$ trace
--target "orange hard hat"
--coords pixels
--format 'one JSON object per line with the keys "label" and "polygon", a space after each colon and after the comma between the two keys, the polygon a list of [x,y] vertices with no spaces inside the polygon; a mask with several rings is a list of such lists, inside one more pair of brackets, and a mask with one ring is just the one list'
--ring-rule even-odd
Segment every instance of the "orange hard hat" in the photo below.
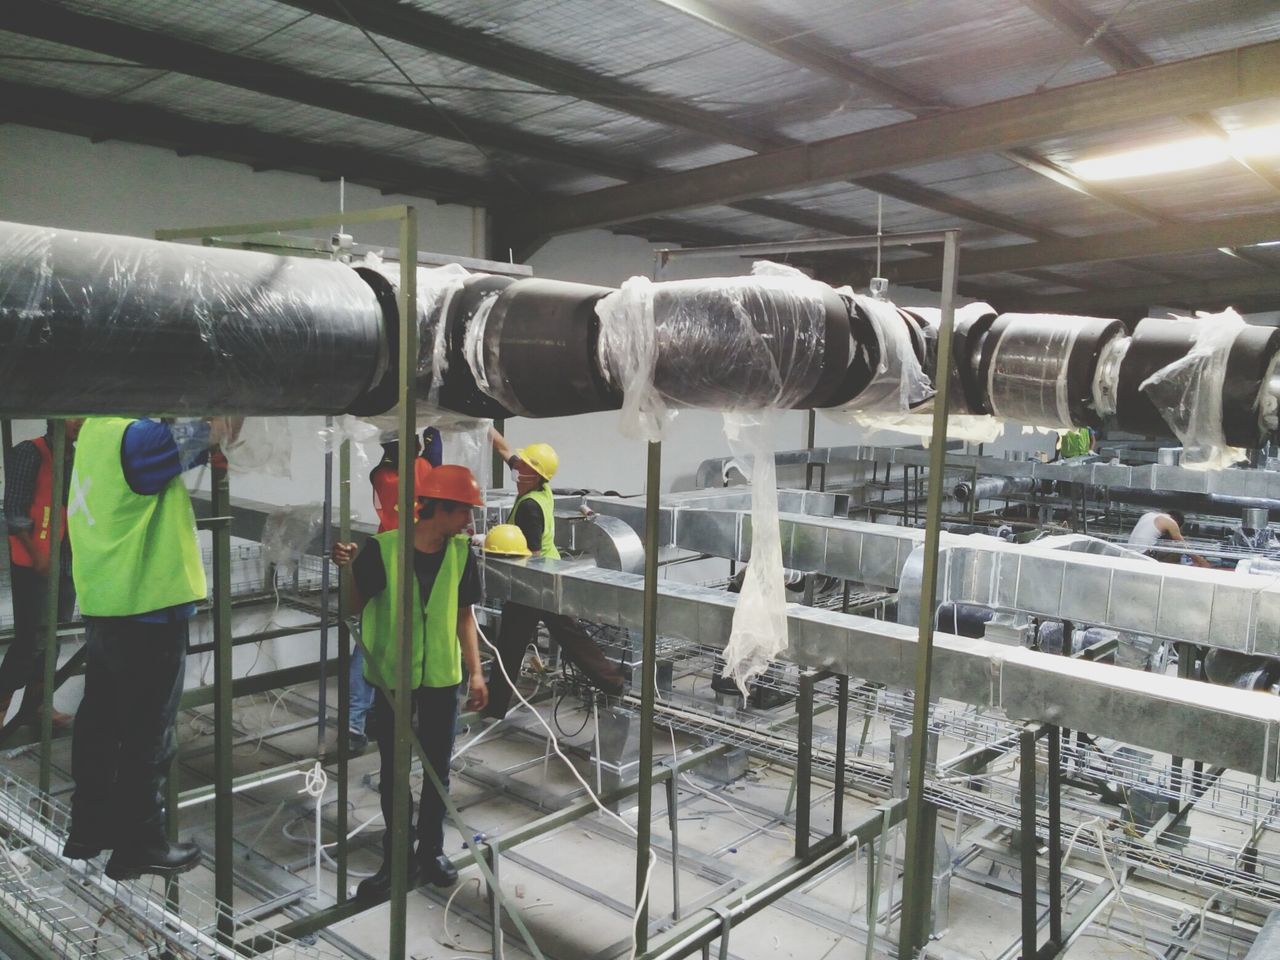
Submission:
{"label": "orange hard hat", "polygon": [[479,507],[484,506],[484,498],[480,486],[471,471],[463,465],[443,464],[433,469],[417,485],[417,495],[424,498],[451,500]]}

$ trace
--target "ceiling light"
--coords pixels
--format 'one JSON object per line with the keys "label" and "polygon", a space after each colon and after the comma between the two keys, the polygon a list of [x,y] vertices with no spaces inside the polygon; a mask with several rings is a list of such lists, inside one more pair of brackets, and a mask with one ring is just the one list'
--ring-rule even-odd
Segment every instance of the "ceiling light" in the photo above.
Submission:
{"label": "ceiling light", "polygon": [[1073,171],[1084,180],[1097,181],[1149,176],[1206,167],[1229,159],[1231,155],[1227,145],[1219,139],[1211,137],[1199,137],[1080,161],[1072,164]]}
{"label": "ceiling light", "polygon": [[1257,128],[1232,132],[1229,136],[1230,147],[1241,155],[1257,157],[1280,155],[1280,125]]}

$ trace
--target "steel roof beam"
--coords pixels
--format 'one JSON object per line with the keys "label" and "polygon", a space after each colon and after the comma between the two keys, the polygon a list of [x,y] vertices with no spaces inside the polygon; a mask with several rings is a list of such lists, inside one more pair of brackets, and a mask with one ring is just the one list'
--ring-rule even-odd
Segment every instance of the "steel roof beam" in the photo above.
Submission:
{"label": "steel roof beam", "polygon": [[[180,157],[195,154],[264,169],[273,168],[330,181],[340,178],[389,193],[430,197],[438,202],[497,207],[515,203],[518,197],[502,184],[394,158],[377,151],[329,145],[273,133],[265,133],[242,125],[193,120],[178,113],[146,105],[124,104],[8,81],[0,81],[0,122],[11,122],[90,138],[94,143],[111,139],[174,150]],[[731,232],[707,229],[697,237],[703,242],[741,242],[745,237]],[[685,225],[655,219],[647,223],[659,235],[685,234]]]}
{"label": "steel roof beam", "polygon": [[1275,309],[1280,306],[1280,271],[1251,277],[1180,282],[1142,287],[1130,287],[1070,294],[1025,298],[1022,305],[1040,312],[1079,313],[1127,307],[1184,307],[1188,309],[1218,309],[1232,306],[1244,311],[1242,304],[1248,304],[1250,309]]}
{"label": "steel roof beam", "polygon": [[[665,5],[793,63],[881,98],[886,102],[918,117],[938,110],[951,109],[953,105],[914,91],[845,56],[818,50],[811,43],[772,30],[764,24],[735,11],[701,0],[656,0]],[[1000,152],[1008,160],[1068,188],[1152,222],[1161,222],[1166,219],[1154,211],[1113,191],[1088,184],[1048,159],[1028,150]],[[909,183],[897,177],[898,183]]]}
{"label": "steel roof beam", "polygon": [[[1195,252],[1265,242],[1280,239],[1280,212],[1268,212],[1201,222],[1192,222],[1074,238],[1063,238],[984,250],[968,251],[959,261],[959,271],[965,277],[1071,264],[1135,258],[1155,255]],[[932,280],[940,274],[941,258],[928,257],[886,263],[887,277],[900,284]]]}
{"label": "steel roof beam", "polygon": [[1010,148],[1049,137],[1117,127],[1163,115],[1180,114],[1280,95],[1280,41],[1272,41],[932,116],[662,176],[642,183],[603,189],[569,198],[551,207],[530,211],[545,232],[556,233],[609,225],[636,218],[724,203],[973,154]]}
{"label": "steel roof beam", "polygon": [[515,202],[515,194],[492,182],[391,157],[378,152],[318,143],[288,136],[262,132],[242,125],[193,120],[173,111],[147,105],[118,103],[10,81],[0,81],[0,116],[7,121],[89,137],[96,142],[114,139],[175,150],[180,155],[199,154],[239,163],[269,167],[329,179],[343,176],[349,181],[380,189],[433,197],[445,202],[488,205]]}
{"label": "steel roof beam", "polygon": [[[1104,62],[1118,71],[1149,67],[1154,61],[1115,30],[1109,29],[1109,21],[1096,22],[1068,0],[1023,0],[1024,4],[1090,50]],[[1273,189],[1280,190],[1280,178],[1238,154],[1233,157],[1239,166]],[[1188,122],[1219,139],[1227,140],[1227,133],[1212,115],[1202,113],[1184,117]]]}
{"label": "steel roof beam", "polygon": [[[358,16],[348,19],[348,11],[329,0],[280,0],[295,7],[339,22],[350,23],[409,45],[630,115],[690,131],[699,136],[758,152],[797,143],[794,139],[776,135],[761,137],[744,132],[739,125],[716,114],[591,71],[573,63],[458,25],[436,13],[388,0],[367,0],[358,8]],[[1035,239],[1055,235],[1052,231],[995,214],[979,207],[915,185],[900,178],[882,175],[875,184],[854,181],[857,185],[918,206]],[[761,200],[752,208],[743,203],[731,205],[738,209],[843,235],[866,233],[869,226],[846,218],[820,215],[770,200],[768,209]],[[883,90],[896,99],[919,104],[919,98],[867,75],[860,76],[860,84]],[[834,61],[815,59],[810,66],[834,70]]]}
{"label": "steel roof beam", "polygon": [[[479,120],[407,98],[355,88],[340,80],[326,78],[239,54],[219,50],[158,32],[68,10],[40,0],[29,0],[23,4],[7,6],[0,18],[0,28],[48,40],[88,49],[160,69],[222,83],[264,94],[491,150],[498,150],[630,182],[659,172],[653,166],[622,161],[563,144],[551,138],[521,132],[500,124]],[[767,215],[757,207],[747,212],[783,219],[792,224],[841,233],[865,232],[866,225],[775,203]]]}

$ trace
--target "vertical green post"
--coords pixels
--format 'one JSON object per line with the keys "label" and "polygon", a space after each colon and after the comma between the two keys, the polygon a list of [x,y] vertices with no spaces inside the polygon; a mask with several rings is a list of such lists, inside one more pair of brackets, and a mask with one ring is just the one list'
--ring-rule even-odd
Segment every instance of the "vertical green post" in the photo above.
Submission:
{"label": "vertical green post", "polygon": [[[495,447],[492,451],[491,468],[491,479],[490,484],[493,489],[502,489],[505,485],[505,478],[504,473],[506,465],[497,449]],[[494,429],[501,433],[505,431],[505,420],[497,417],[494,421]]]}
{"label": "vertical green post", "polygon": [[[324,494],[322,504],[322,551],[320,600],[321,614],[319,633],[319,644],[317,696],[317,756],[324,756],[328,717],[327,684],[328,680],[329,638],[331,587],[329,560],[332,542],[331,532],[332,518],[333,452],[329,449],[325,451],[323,472]],[[333,420],[331,416],[326,418],[326,427],[332,430]]]}
{"label": "vertical green post", "polygon": [[[938,554],[940,539],[940,519],[944,483],[934,482],[928,487],[924,557],[924,572],[921,587],[919,633],[915,676],[913,721],[909,773],[906,845],[902,916],[899,935],[899,960],[911,960],[924,942],[930,909],[930,889],[933,866],[933,837],[924,794],[928,744],[928,726]],[[929,477],[942,478],[945,465],[948,410],[948,389],[954,319],[954,303],[957,274],[957,231],[945,232],[939,325],[932,432],[930,444]]]}
{"label": "vertical green post", "polygon": [[[348,866],[347,835],[349,831],[348,814],[348,773],[350,689],[350,632],[346,621],[350,614],[346,578],[350,575],[345,568],[339,568],[338,593],[338,746],[337,769],[337,842],[335,850],[337,866],[337,903],[342,904],[347,900]],[[339,454],[339,541],[350,542],[350,440],[343,440]]]}
{"label": "vertical green post", "polygon": [[407,901],[410,835],[409,770],[411,759],[411,700],[410,681],[413,610],[412,604],[414,501],[416,410],[416,376],[418,344],[416,281],[418,234],[416,208],[407,206],[400,224],[399,344],[400,368],[399,400],[398,567],[398,595],[393,595],[397,655],[394,694],[394,769],[392,821],[386,828],[391,831],[391,879],[389,960],[404,960],[406,949]]}
{"label": "vertical green post", "polygon": [[661,443],[649,442],[648,447],[646,494],[644,589],[643,595],[640,741],[635,900],[637,907],[636,925],[637,953],[643,953],[647,947],[648,923],[648,901],[640,902],[648,869],[651,841],[653,764],[653,729],[656,687],[656,639],[660,480],[661,476]]}
{"label": "vertical green post", "polygon": [[66,469],[65,446],[65,421],[56,419],[53,423],[52,450],[49,572],[46,581],[46,622],[44,628],[44,649],[41,716],[40,728],[41,742],[39,773],[39,787],[41,794],[48,795],[51,785],[53,718],[53,699],[58,651],[58,630],[62,551],[62,540],[65,527],[63,513]]}
{"label": "vertical green post", "polygon": [[218,910],[217,929],[219,940],[225,943],[234,943],[233,906],[233,831],[234,827],[232,750],[233,664],[230,558],[230,520],[229,483],[226,466],[213,465],[212,469],[211,514],[213,569],[212,594],[212,623],[214,646],[215,823],[215,898]]}

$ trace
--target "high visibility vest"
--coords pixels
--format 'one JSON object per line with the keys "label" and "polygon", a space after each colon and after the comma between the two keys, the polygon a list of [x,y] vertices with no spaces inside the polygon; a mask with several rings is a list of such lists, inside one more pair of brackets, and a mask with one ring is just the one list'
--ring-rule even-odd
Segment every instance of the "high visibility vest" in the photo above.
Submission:
{"label": "high visibility vest", "polygon": [[[51,448],[46,438],[40,437],[30,441],[36,448],[41,458],[28,515],[33,523],[31,534],[31,551],[16,535],[10,534],[9,539],[11,563],[16,566],[31,567],[36,566],[36,560],[47,561],[50,554],[50,541],[52,521],[52,482],[53,462]],[[62,535],[63,543],[66,537],[66,508],[64,504]]]}
{"label": "high visibility vest", "polygon": [[[371,472],[370,480],[373,491],[374,508],[379,520],[378,534],[398,527],[398,471],[397,467],[380,465]],[[415,498],[432,469],[431,465],[421,458],[415,458]]]}
{"label": "high visibility vest", "polygon": [[72,570],[81,612],[88,616],[116,617],[143,614],[204,599],[207,589],[191,501],[181,477],[175,477],[156,495],[134,493],[127,482],[121,460],[124,432],[133,419],[99,417],[86,420],[77,439],[66,523],[73,551]]}
{"label": "high visibility vest", "polygon": [[1062,460],[1085,455],[1090,452],[1091,440],[1088,428],[1080,428],[1062,433],[1059,440],[1059,454]]}
{"label": "high visibility vest", "polygon": [[560,556],[555,544],[554,533],[554,502],[551,490],[544,485],[517,498],[508,517],[508,523],[515,523],[515,515],[523,501],[532,501],[539,506],[543,515],[542,539],[539,546],[529,545],[530,549],[539,549],[541,556],[558,560]]}
{"label": "high visibility vest", "polygon": [[[462,681],[461,650],[457,635],[458,591],[468,558],[469,538],[461,535],[447,539],[440,568],[427,601],[423,604],[417,574],[412,577],[412,611],[410,688],[454,686]],[[391,690],[396,690],[397,640],[395,629],[395,608],[398,598],[399,569],[398,530],[391,530],[374,536],[386,574],[386,587],[374,597],[368,599],[362,613],[361,634],[366,653],[364,675],[368,681]]]}

